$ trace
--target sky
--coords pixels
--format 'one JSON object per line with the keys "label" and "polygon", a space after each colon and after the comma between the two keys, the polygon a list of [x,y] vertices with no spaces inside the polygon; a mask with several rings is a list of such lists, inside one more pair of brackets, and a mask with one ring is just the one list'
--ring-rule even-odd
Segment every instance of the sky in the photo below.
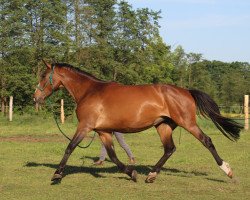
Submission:
{"label": "sky", "polygon": [[250,0],[127,0],[128,3],[132,5],[134,9],[146,7],[155,11],[161,10],[160,29],[160,33],[165,43],[175,49],[179,44],[183,47],[186,53],[201,53],[204,59],[211,60],[219,60],[225,62],[232,62],[237,61],[250,63]]}

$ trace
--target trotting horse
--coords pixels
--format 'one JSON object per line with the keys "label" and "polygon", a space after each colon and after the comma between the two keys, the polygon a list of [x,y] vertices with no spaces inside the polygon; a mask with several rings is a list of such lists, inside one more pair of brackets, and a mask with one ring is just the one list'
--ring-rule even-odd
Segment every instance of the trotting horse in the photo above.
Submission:
{"label": "trotting horse", "polygon": [[137,132],[147,129],[154,126],[158,133],[164,148],[164,154],[152,169],[144,182],[152,183],[169,157],[173,154],[176,148],[172,136],[173,130],[178,126],[184,128],[203,144],[211,153],[219,167],[232,179],[233,173],[230,167],[218,154],[211,140],[198,126],[196,122],[196,108],[205,117],[210,118],[221,132],[228,138],[232,140],[237,140],[242,126],[232,120],[222,116],[216,103],[206,94],[197,90],[190,90],[167,84],[141,85],[124,85],[114,82],[106,82],[98,79],[93,76],[70,65],[62,63],[49,64],[44,62],[47,68],[43,74],[34,95],[35,102],[42,103],[50,95],[60,87],[65,87],[72,96],[77,104],[76,113],[79,122],[75,134],[66,149],[63,157],[51,180],[54,181],[60,181],[63,176],[63,171],[69,157],[78,144],[84,139],[88,132],[93,131],[97,132],[107,151],[110,158],[118,167],[123,172],[130,176],[133,181],[137,181],[137,172],[130,166],[126,166],[117,158],[112,141],[112,132],[116,131],[124,133]]}

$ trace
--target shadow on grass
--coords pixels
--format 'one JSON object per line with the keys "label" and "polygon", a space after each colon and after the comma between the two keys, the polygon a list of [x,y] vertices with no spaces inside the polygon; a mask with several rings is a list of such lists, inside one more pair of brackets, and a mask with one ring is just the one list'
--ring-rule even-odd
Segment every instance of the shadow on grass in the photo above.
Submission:
{"label": "shadow on grass", "polygon": [[205,178],[208,180],[222,183],[226,183],[226,181],[212,178]]}
{"label": "shadow on grass", "polygon": [[[90,174],[94,177],[99,178],[103,178],[107,177],[102,174],[105,173],[110,173],[110,174],[119,172],[119,171],[116,165],[114,163],[114,166],[108,166],[106,167],[105,165],[99,166],[91,165],[93,166],[77,166],[67,165],[64,171],[64,176],[71,175],[69,174],[84,173]],[[194,177],[192,176],[206,177],[204,178],[210,181],[222,182],[226,182],[223,180],[208,178],[208,174],[203,172],[193,171],[189,171],[181,170],[173,168],[165,168],[163,167],[161,171],[165,171],[167,175],[174,176],[189,178]],[[153,166],[145,165],[136,165],[134,166],[130,166],[132,167],[140,174],[147,176]],[[43,166],[51,168],[56,169],[58,168],[58,164],[45,163],[27,162],[25,166],[26,167],[38,167]],[[82,158],[82,159],[86,158],[91,159],[94,161],[98,159],[98,157],[86,157]],[[120,178],[130,180],[130,178],[126,177],[118,177]],[[106,159],[105,163],[106,162],[108,162],[112,163],[111,161]]]}

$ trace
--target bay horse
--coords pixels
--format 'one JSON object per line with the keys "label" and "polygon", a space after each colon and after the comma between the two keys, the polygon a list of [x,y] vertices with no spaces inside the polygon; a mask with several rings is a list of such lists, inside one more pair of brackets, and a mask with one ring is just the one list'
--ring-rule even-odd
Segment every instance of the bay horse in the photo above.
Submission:
{"label": "bay horse", "polygon": [[232,178],[233,174],[232,170],[227,162],[223,161],[217,152],[211,140],[199,127],[196,122],[196,110],[205,117],[210,118],[223,135],[234,141],[239,139],[240,133],[242,126],[234,121],[221,115],[217,104],[205,93],[197,90],[189,89],[184,89],[173,85],[165,84],[139,85],[125,85],[115,82],[109,82],[103,81],[83,71],[68,64],[62,63],[57,63],[49,64],[44,61],[47,68],[43,74],[34,95],[34,100],[39,103],[44,102],[45,98],[49,96],[60,87],[65,87],[72,96],[77,104],[76,113],[78,121],[79,122],[75,134],[66,149],[63,157],[51,180],[52,181],[60,181],[63,176],[63,171],[70,155],[76,147],[91,130],[97,132],[106,149],[111,160],[118,166],[119,170],[130,176],[133,181],[137,182],[137,173],[132,166],[127,166],[118,159],[115,152],[112,139],[112,132],[132,133],[142,131],[154,126],[158,133],[164,148],[164,154],[151,170],[145,181],[147,183],[152,183],[169,157],[173,154],[176,148],[172,136],[173,131],[178,125],[189,132],[205,146],[211,153],[219,167],[226,173],[228,177]]}

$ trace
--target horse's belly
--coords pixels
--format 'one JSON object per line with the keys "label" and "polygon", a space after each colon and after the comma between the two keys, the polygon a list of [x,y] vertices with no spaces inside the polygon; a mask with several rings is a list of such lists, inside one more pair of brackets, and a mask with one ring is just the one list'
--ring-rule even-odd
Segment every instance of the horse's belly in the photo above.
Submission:
{"label": "horse's belly", "polygon": [[112,117],[108,118],[106,117],[104,118],[100,117],[97,121],[95,129],[100,130],[106,130],[122,132],[136,132],[145,130],[162,122],[164,119],[160,117],[149,118],[145,117],[147,118],[126,117],[122,116],[123,117]]}

